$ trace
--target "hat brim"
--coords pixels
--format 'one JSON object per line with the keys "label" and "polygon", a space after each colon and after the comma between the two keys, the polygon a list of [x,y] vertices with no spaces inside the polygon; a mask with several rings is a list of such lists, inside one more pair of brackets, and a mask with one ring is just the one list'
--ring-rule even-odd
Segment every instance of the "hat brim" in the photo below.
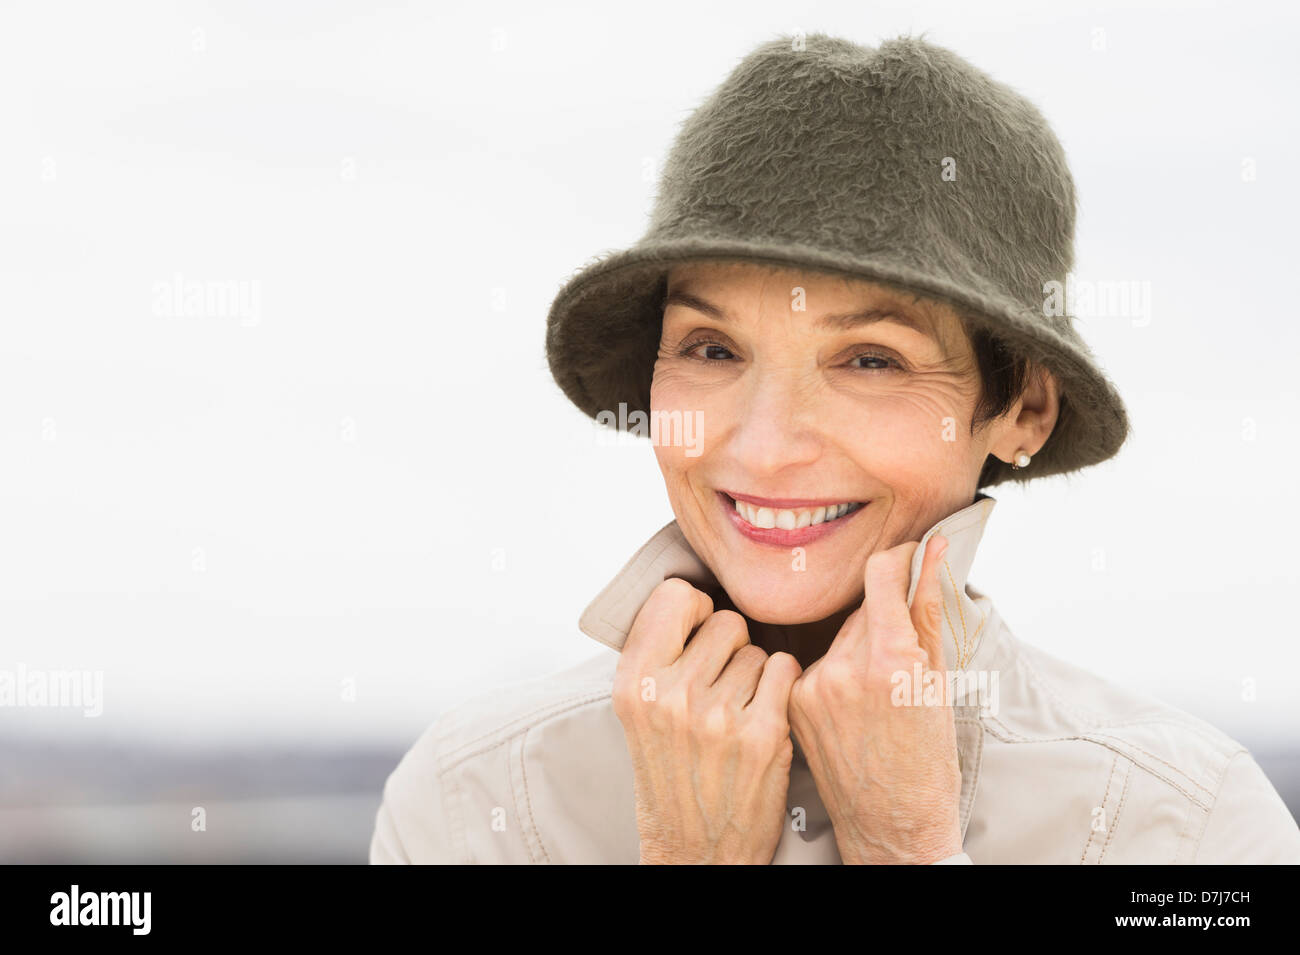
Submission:
{"label": "hat brim", "polygon": [[659,312],[668,270],[675,264],[693,260],[733,260],[809,269],[878,282],[957,306],[967,320],[983,323],[1013,351],[1052,371],[1060,390],[1060,413],[1050,438],[1034,456],[1030,468],[1016,470],[1001,461],[981,487],[1076,471],[1114,457],[1128,434],[1128,418],[1122,399],[1071,324],[1064,335],[1022,304],[980,293],[977,278],[964,285],[880,258],[860,258],[797,245],[692,238],[688,240],[650,241],[597,258],[574,274],[555,296],[548,315],[546,345],[549,367],[564,393],[581,411],[594,418],[602,411],[613,411],[615,422],[628,420],[616,411],[623,402],[629,411],[650,411],[650,388],[663,315]]}

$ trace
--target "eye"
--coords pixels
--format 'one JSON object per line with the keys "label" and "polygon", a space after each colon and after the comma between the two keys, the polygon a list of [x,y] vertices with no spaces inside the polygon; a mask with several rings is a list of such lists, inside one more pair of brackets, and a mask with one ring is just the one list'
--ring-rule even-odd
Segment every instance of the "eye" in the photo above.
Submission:
{"label": "eye", "polygon": [[855,369],[870,372],[884,372],[896,370],[901,370],[901,364],[895,359],[887,355],[874,351],[866,351],[853,356],[850,363]]}
{"label": "eye", "polygon": [[[705,364],[717,364],[731,362],[737,357],[727,346],[715,341],[705,340],[695,340],[683,345],[678,352],[681,357],[690,358]],[[854,355],[850,360],[850,367],[859,371],[875,373],[898,371],[903,370],[903,363],[892,356],[876,350],[870,350]]]}
{"label": "eye", "polygon": [[716,342],[696,340],[681,347],[679,354],[683,357],[688,357],[707,364],[713,364],[725,362],[735,355],[725,346]]}

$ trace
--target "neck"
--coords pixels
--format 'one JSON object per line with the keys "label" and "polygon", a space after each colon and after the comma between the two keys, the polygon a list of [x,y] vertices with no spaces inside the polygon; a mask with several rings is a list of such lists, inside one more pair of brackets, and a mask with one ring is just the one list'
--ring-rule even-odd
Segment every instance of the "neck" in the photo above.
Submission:
{"label": "neck", "polygon": [[[822,620],[805,623],[784,625],[756,621],[743,614],[747,624],[751,643],[770,654],[780,651],[791,653],[805,670],[826,653],[844,623],[856,608],[849,607]],[[724,591],[715,603],[715,610],[728,609],[741,613]]]}

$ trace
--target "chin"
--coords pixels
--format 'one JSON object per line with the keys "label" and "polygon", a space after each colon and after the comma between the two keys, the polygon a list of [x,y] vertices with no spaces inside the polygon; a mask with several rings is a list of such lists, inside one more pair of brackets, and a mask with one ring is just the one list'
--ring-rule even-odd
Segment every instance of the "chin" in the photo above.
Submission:
{"label": "chin", "polygon": [[826,587],[819,587],[815,580],[793,592],[784,594],[751,580],[748,585],[733,588],[722,585],[734,605],[748,619],[768,624],[791,626],[816,622],[828,618],[849,604],[853,596],[846,594],[842,600],[827,595]]}

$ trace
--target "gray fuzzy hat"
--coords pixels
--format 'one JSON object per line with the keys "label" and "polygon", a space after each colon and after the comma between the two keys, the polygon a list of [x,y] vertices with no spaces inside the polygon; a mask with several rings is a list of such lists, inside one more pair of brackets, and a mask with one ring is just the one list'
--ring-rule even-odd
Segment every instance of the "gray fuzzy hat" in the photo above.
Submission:
{"label": "gray fuzzy hat", "polygon": [[758,46],[685,121],[666,160],[648,231],[634,247],[599,257],[578,271],[560,290],[549,311],[546,344],[551,373],[566,395],[590,417],[605,411],[650,411],[650,386],[660,333],[667,270],[684,259],[729,259],[801,267],[876,281],[953,305],[967,322],[982,323],[1013,350],[1053,371],[1061,388],[1061,411],[1055,428],[1028,468],[1017,470],[992,458],[982,486],[1072,471],[1114,456],[1128,433],[1124,404],[1072,324],[1071,316],[1044,308],[1046,282],[1064,283],[1073,263],[1075,190],[1061,145],[1032,103],[947,50],[914,38],[898,38],[873,49],[819,33],[804,38],[780,37]]}

